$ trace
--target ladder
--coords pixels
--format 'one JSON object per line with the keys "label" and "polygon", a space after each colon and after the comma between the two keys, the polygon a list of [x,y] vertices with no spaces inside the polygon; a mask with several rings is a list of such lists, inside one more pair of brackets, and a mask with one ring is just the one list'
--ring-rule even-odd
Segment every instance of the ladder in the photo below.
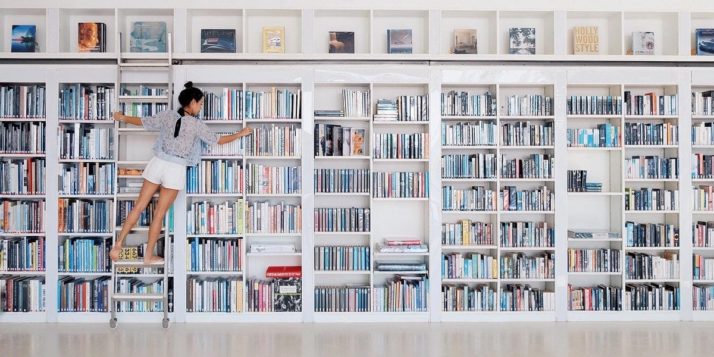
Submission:
{"label": "ladder", "polygon": [[[169,216],[171,209],[165,216],[163,228],[164,250],[164,264],[145,264],[142,258],[135,260],[120,260],[112,263],[111,276],[112,286],[110,290],[110,327],[115,328],[118,322],[117,313],[117,305],[122,302],[162,302],[163,317],[162,322],[163,329],[169,327],[169,284],[170,242]],[[149,102],[156,103],[167,102],[169,111],[173,109],[173,76],[172,39],[171,32],[167,34],[167,59],[135,61],[131,62],[124,58],[121,50],[123,41],[121,32],[117,44],[117,79],[115,84],[117,109],[119,109],[119,103],[145,103]],[[142,71],[166,71],[166,97],[154,98],[138,96],[122,96],[122,87],[126,73]],[[131,277],[132,275],[122,273],[127,269],[135,268],[142,272],[146,269],[157,270],[162,269],[161,279],[162,283],[161,293],[144,294],[134,293],[122,293],[118,291],[119,287],[118,278],[123,277]],[[122,163],[118,161],[120,136],[123,134],[120,129],[119,123],[115,121],[114,139],[115,171],[114,186],[117,193],[119,189],[118,175],[119,167]],[[117,211],[117,195],[114,199],[114,216]],[[115,227],[115,239],[121,227]],[[117,222],[115,226],[122,223]]]}

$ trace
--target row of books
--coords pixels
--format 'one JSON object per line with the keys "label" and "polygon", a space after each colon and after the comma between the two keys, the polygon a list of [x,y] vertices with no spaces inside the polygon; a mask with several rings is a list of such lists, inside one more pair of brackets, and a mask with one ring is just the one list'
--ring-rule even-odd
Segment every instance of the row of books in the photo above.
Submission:
{"label": "row of books", "polygon": [[555,194],[551,189],[546,186],[531,190],[519,190],[514,186],[504,186],[499,193],[499,202],[502,202],[502,209],[505,211],[550,211],[554,210]]}
{"label": "row of books", "polygon": [[366,193],[370,192],[370,169],[314,169],[314,193]]}
{"label": "row of books", "polygon": [[429,172],[373,172],[372,183],[372,196],[376,198],[429,198]]}
{"label": "row of books", "polygon": [[414,253],[428,253],[428,246],[421,240],[417,238],[410,239],[403,240],[399,239],[385,239],[382,243],[377,245],[377,252],[384,254],[391,254]]}
{"label": "row of books", "polygon": [[697,221],[693,226],[693,234],[692,232],[693,246],[696,247],[714,247],[714,222],[708,221]]}
{"label": "row of books", "polygon": [[458,286],[442,285],[441,290],[442,306],[442,310],[450,312],[496,311],[497,305],[497,295],[495,290],[491,287],[487,285],[481,285],[473,287],[466,285]]}
{"label": "row of books", "polygon": [[243,301],[244,297],[243,288],[243,281],[233,278],[228,279],[224,278],[198,278],[190,277],[187,279],[186,292],[186,306],[187,312],[217,312],[234,313],[243,311]]}
{"label": "row of books", "polygon": [[42,237],[23,237],[15,239],[6,239],[0,240],[0,272],[11,271],[45,271],[45,239]]}
{"label": "row of books", "polygon": [[205,234],[242,234],[244,215],[244,202],[241,198],[230,202],[217,203],[206,201],[194,202],[189,205],[186,215],[187,219],[187,233],[196,235]]}
{"label": "row of books", "polygon": [[373,312],[427,312],[428,304],[429,281],[427,276],[415,276],[405,275],[403,276],[397,276],[390,280],[383,286],[375,287],[373,293]]}
{"label": "row of books", "polygon": [[598,249],[568,249],[568,272],[585,272],[589,273],[596,272],[613,272],[611,273],[621,272],[620,261],[621,255],[621,251],[617,249],[609,249],[602,248]]}
{"label": "row of books", "polygon": [[710,281],[714,280],[714,258],[708,257],[703,256],[698,254],[694,254],[693,259],[693,280],[706,280]]}
{"label": "row of books", "polygon": [[371,103],[371,96],[369,90],[364,91],[358,90],[342,89],[342,108],[344,116],[349,117],[365,118],[369,116]]}
{"label": "row of books", "polygon": [[441,177],[444,179],[462,179],[466,178],[477,179],[489,179],[496,178],[498,163],[498,159],[496,154],[486,153],[477,153],[475,154],[459,154],[443,155],[441,158]]}
{"label": "row of books", "polygon": [[549,122],[541,124],[533,124],[527,121],[520,122],[508,123],[502,126],[501,131],[501,145],[506,146],[550,146],[554,145],[554,131],[553,122]]}
{"label": "row of books", "polygon": [[57,283],[58,292],[57,301],[59,312],[107,312],[109,308],[109,291],[111,284],[110,277],[99,277],[95,279],[87,279],[76,277],[66,276],[60,278]]}
{"label": "row of books", "polygon": [[507,159],[505,155],[501,155],[501,178],[518,179],[551,178],[554,176],[555,162],[553,155],[543,154],[530,154],[527,158],[519,159],[520,158]]}
{"label": "row of books", "polygon": [[568,311],[622,311],[622,288],[602,285],[590,287],[576,287],[568,284]]}
{"label": "row of books", "polygon": [[510,253],[501,256],[500,261],[500,269],[499,276],[503,279],[555,279],[555,253],[537,253],[537,255],[529,256],[522,253]]}
{"label": "row of books", "polygon": [[555,228],[546,222],[513,221],[511,222],[500,222],[499,243],[501,247],[510,248],[526,247],[531,248],[551,248],[555,246]]}
{"label": "row of books", "polygon": [[247,228],[248,233],[302,233],[302,207],[298,205],[281,202],[277,204],[273,204],[269,202],[249,202],[246,214]]}
{"label": "row of books", "polygon": [[497,101],[495,95],[487,91],[482,94],[475,94],[462,91],[453,91],[441,92],[441,112],[442,116],[495,116],[497,109]]}
{"label": "row of books", "polygon": [[[234,156],[238,158],[244,155],[249,141],[244,137],[226,144],[216,144],[210,145],[202,144],[201,151],[202,158],[207,159],[214,157]],[[223,136],[235,134],[235,132],[215,132],[219,136]]]}
{"label": "row of books", "polygon": [[292,267],[287,267],[269,266],[266,270],[266,280],[251,279],[247,281],[247,299],[248,303],[247,308],[247,312],[300,312],[302,309],[302,274],[300,266]]}
{"label": "row of books", "polygon": [[375,266],[375,271],[382,272],[427,272],[427,264],[419,262],[378,262]]}
{"label": "row of books", "polygon": [[244,145],[245,149],[245,155],[252,156],[264,156],[262,157],[274,156],[301,157],[301,130],[298,126],[292,125],[274,125],[262,125],[255,127],[252,135],[248,137]]}
{"label": "row of books", "polygon": [[114,228],[111,223],[112,213],[112,202],[108,200],[91,200],[65,199],[58,199],[58,232],[63,233],[111,233]]}
{"label": "row of books", "polygon": [[490,246],[494,245],[493,237],[495,228],[492,223],[464,220],[462,220],[458,223],[443,223],[441,229],[441,241],[442,245],[451,246]]}
{"label": "row of books", "polygon": [[213,194],[224,193],[228,194],[237,193],[242,193],[245,180],[245,172],[240,161],[234,160],[203,160],[197,165],[187,167],[186,180],[186,193],[191,194],[200,193],[205,194],[209,193]]}
{"label": "row of books", "polygon": [[359,128],[344,127],[340,125],[330,124],[315,124],[314,133],[314,153],[316,157],[332,157],[355,156],[366,156],[366,151],[365,146],[367,129]]}
{"label": "row of books", "polygon": [[678,95],[660,95],[651,92],[640,95],[634,95],[629,91],[625,91],[624,94],[625,110],[627,115],[677,115],[678,111]]}
{"label": "row of books", "polygon": [[369,208],[316,208],[314,212],[314,220],[315,232],[370,232],[370,214],[371,212]]}
{"label": "row of books", "polygon": [[222,88],[218,94],[210,91],[203,91],[204,97],[204,104],[201,112],[198,116],[203,120],[241,120],[243,115],[244,97],[244,93],[242,89]]}
{"label": "row of books", "polygon": [[330,287],[324,286],[315,288],[314,298],[315,304],[315,312],[369,312],[371,299],[370,294],[370,287]]}
{"label": "row of books", "polygon": [[194,272],[203,272],[207,271],[214,272],[238,272],[243,270],[242,258],[243,244],[243,239],[237,239],[232,240],[224,239],[214,239],[208,238],[194,237],[188,239],[189,249],[187,250],[186,265],[187,271]]}
{"label": "row of books", "polygon": [[59,246],[58,257],[59,255],[58,270],[61,272],[109,272],[111,268],[111,262],[109,256],[109,252],[112,247],[111,239],[93,238],[68,238]]}
{"label": "row of books", "polygon": [[679,161],[677,157],[671,158],[656,156],[633,156],[625,159],[625,176],[629,179],[676,179],[680,176],[678,175]]}
{"label": "row of books", "polygon": [[622,96],[568,96],[566,100],[567,110],[567,115],[618,115],[622,114]]}
{"label": "row of books", "polygon": [[159,86],[141,84],[137,85],[124,84],[124,85],[121,89],[121,96],[146,96],[150,97],[167,96],[168,90],[166,87],[157,87]]}
{"label": "row of books", "polygon": [[696,186],[692,188],[693,196],[693,209],[697,211],[709,211],[714,210],[714,186],[706,185],[702,185],[697,187]]}
{"label": "row of books", "polygon": [[395,99],[379,99],[376,108],[376,113],[373,118],[375,122],[384,121],[428,121],[428,95],[422,95],[420,96],[399,96]]}
{"label": "row of books", "polygon": [[115,165],[112,163],[75,163],[71,164],[62,164],[59,175],[60,194],[81,195],[110,195],[115,193],[114,186]]}
{"label": "row of books", "polygon": [[10,195],[15,194],[42,194],[46,192],[45,187],[46,168],[44,159],[14,159],[16,160],[0,161],[0,194]]}
{"label": "row of books", "polygon": [[[116,282],[116,292],[119,294],[153,294],[162,295],[164,290],[163,280],[152,281],[147,281],[136,278],[119,278]],[[122,301],[117,303],[117,310],[120,312],[160,312],[164,310],[163,301]],[[169,312],[172,312],[173,289],[169,285],[169,298]]]}
{"label": "row of books", "polygon": [[710,122],[692,122],[691,135],[692,145],[714,145],[714,123]]}
{"label": "row of books", "polygon": [[598,124],[595,128],[567,128],[567,147],[620,147],[620,130],[618,126],[615,126],[609,123],[602,124]]}
{"label": "row of books", "polygon": [[62,120],[111,120],[112,113],[116,110],[113,104],[115,96],[113,87],[101,85],[67,84],[60,88],[59,99],[59,118]]}
{"label": "row of books", "polygon": [[663,311],[670,311],[679,310],[680,306],[680,287],[664,284],[627,284],[625,288],[623,303],[624,310],[637,311],[652,311],[656,310]]}
{"label": "row of books", "polygon": [[46,140],[45,133],[46,125],[44,122],[34,123],[29,123],[25,122],[21,123],[16,122],[12,123],[4,122],[0,124],[0,154],[16,154],[20,153],[27,154],[44,154],[46,147]]}
{"label": "row of books", "polygon": [[554,102],[552,97],[541,95],[512,95],[505,98],[505,108],[501,108],[506,116],[552,116],[554,109]]}
{"label": "row of books", "polygon": [[663,253],[663,256],[650,255],[642,253],[628,253],[625,257],[625,271],[627,279],[649,280],[654,279],[679,279],[680,275],[678,253],[668,251]]}
{"label": "row of books", "polygon": [[501,289],[500,298],[500,311],[555,311],[555,293],[532,287],[528,285],[517,285],[509,284]]}
{"label": "row of books", "polygon": [[113,159],[114,128],[104,127],[95,127],[88,125],[79,126],[78,124],[73,126],[61,126],[59,129],[59,155],[60,159]]}
{"label": "row of books", "polygon": [[714,115],[714,91],[708,90],[710,91],[692,91],[692,102],[691,104],[692,114],[704,116],[705,115]]}
{"label": "row of books", "polygon": [[628,220],[625,224],[625,238],[627,247],[679,247],[679,228],[673,224],[658,224],[636,223]]}
{"label": "row of books", "polygon": [[41,278],[24,276],[22,277],[0,277],[0,312],[40,312],[45,311],[46,297],[45,282]]}
{"label": "row of books", "polygon": [[302,178],[300,166],[270,166],[266,165],[250,163],[246,165],[245,175],[246,173],[246,190],[248,194],[299,194],[301,191],[301,180]]}
{"label": "row of books", "polygon": [[602,183],[594,182],[588,182],[587,177],[587,170],[567,170],[568,179],[567,184],[568,192],[602,192]]}
{"label": "row of books", "polygon": [[692,290],[693,298],[693,309],[696,311],[714,311],[714,286],[702,286],[694,285]]}
{"label": "row of books", "polygon": [[[138,227],[147,227],[151,225],[154,216],[155,210],[158,204],[158,199],[154,197],[149,202],[146,206],[140,213],[137,223]],[[117,224],[123,223],[127,218],[129,214],[134,208],[136,205],[136,200],[117,200],[116,205],[116,220]]]}
{"label": "row of books", "polygon": [[692,178],[697,179],[703,179],[714,178],[714,155],[709,155],[701,153],[694,153],[692,156]]}
{"label": "row of books", "polygon": [[314,257],[315,255],[314,267],[316,271],[370,271],[370,247],[366,246],[316,246],[314,249]]}
{"label": "row of books", "polygon": [[273,87],[268,91],[245,91],[245,119],[301,119],[301,90],[297,89],[292,90],[283,88],[277,88]]}
{"label": "row of books", "polygon": [[41,233],[45,232],[44,221],[45,201],[17,201],[3,200],[0,206],[0,232],[11,233]]}
{"label": "row of books", "polygon": [[442,255],[441,264],[441,279],[497,279],[499,270],[498,267],[498,258],[490,255],[478,253],[469,253],[464,255],[456,253]]}
{"label": "row of books", "polygon": [[497,191],[491,189],[483,186],[475,186],[465,189],[461,189],[450,186],[443,186],[441,190],[442,192],[442,211],[493,211],[497,210],[498,195]]}
{"label": "row of books", "polygon": [[497,124],[491,121],[478,121],[474,122],[441,123],[441,144],[444,146],[495,146],[498,138],[498,128]]}
{"label": "row of books", "polygon": [[120,103],[119,109],[124,115],[138,117],[150,117],[156,115],[161,112],[170,109],[167,103],[135,103]]}
{"label": "row of books", "polygon": [[0,118],[15,118],[22,119],[29,118],[38,119],[46,117],[46,109],[45,105],[46,89],[43,85],[30,85],[4,84],[0,86]]}
{"label": "row of books", "polygon": [[374,159],[429,159],[429,133],[402,134],[388,133],[379,133],[374,135]]}
{"label": "row of books", "polygon": [[[679,190],[673,190],[650,188],[642,188],[638,189],[630,188],[625,188],[625,209],[635,211],[668,211],[677,210],[679,206]],[[696,202],[696,195],[695,197],[695,204]]]}
{"label": "row of books", "polygon": [[625,145],[678,145],[679,141],[678,126],[671,123],[662,123],[658,124],[652,123],[625,123],[624,133],[625,139]]}

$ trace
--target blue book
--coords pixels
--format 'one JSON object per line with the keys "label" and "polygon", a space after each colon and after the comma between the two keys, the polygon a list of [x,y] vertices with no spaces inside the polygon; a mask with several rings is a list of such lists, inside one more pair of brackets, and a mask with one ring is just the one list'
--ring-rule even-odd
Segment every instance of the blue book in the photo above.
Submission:
{"label": "blue book", "polygon": [[34,25],[12,25],[11,46],[11,52],[20,52],[24,53],[37,51],[36,26]]}
{"label": "blue book", "polygon": [[132,30],[130,34],[130,52],[145,52],[156,53],[167,52],[167,27],[165,22],[144,22],[141,21],[132,23]]}
{"label": "blue book", "polygon": [[233,29],[201,29],[201,53],[236,53],[236,31]]}
{"label": "blue book", "polygon": [[714,55],[714,29],[696,29],[696,45],[697,55]]}

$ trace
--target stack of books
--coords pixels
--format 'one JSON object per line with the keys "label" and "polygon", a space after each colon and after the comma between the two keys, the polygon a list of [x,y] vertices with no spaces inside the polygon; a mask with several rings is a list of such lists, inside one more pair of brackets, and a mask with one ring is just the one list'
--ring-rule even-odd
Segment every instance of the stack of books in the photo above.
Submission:
{"label": "stack of books", "polygon": [[377,110],[374,116],[374,121],[398,121],[398,116],[397,101],[393,99],[379,99],[377,103]]}

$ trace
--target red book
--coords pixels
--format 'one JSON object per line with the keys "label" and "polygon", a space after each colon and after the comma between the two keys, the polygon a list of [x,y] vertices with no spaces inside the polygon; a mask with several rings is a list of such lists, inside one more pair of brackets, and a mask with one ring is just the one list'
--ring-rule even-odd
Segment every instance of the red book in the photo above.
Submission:
{"label": "red book", "polygon": [[266,278],[301,278],[302,274],[301,270],[301,266],[269,266],[266,271]]}
{"label": "red book", "polygon": [[422,244],[422,240],[385,240],[385,244],[389,246],[403,246],[414,245],[418,245]]}

